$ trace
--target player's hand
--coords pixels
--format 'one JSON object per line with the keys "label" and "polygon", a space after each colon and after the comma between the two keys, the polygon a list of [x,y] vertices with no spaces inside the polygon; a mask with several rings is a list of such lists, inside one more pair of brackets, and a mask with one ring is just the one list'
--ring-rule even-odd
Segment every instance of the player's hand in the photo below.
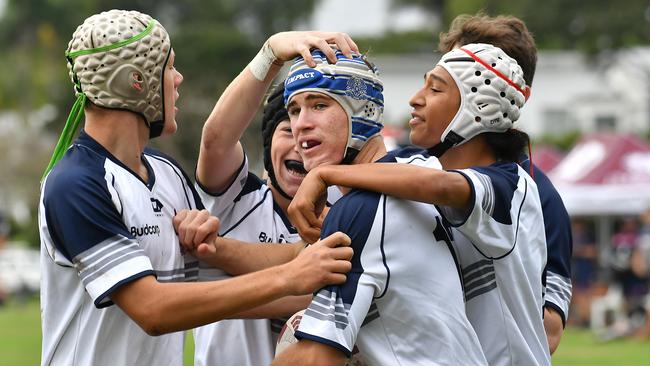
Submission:
{"label": "player's hand", "polygon": [[206,210],[194,210],[181,210],[173,219],[173,224],[179,239],[180,244],[187,250],[191,252],[196,251],[201,245],[203,251],[209,250],[212,251],[215,249],[208,249],[205,245],[212,247],[214,241],[218,234],[219,225],[219,221],[217,217],[213,216]]}
{"label": "player's hand", "polygon": [[189,250],[190,254],[197,259],[202,261],[216,268],[222,268],[223,264],[222,260],[226,260],[223,254],[224,252],[224,246],[229,245],[229,239],[221,237],[215,235],[211,235],[203,242],[197,245],[193,250]]}
{"label": "player's hand", "polygon": [[337,232],[307,247],[292,261],[284,265],[282,273],[286,278],[290,291],[291,295],[300,295],[311,294],[316,290],[328,285],[345,283],[346,277],[346,273],[350,271],[351,267],[350,260],[354,252],[350,246],[351,241],[348,236],[340,232]]}
{"label": "player's hand", "polygon": [[290,220],[297,229],[301,236],[306,242],[311,243],[315,242],[320,236],[327,197],[327,184],[318,172],[321,171],[317,168],[310,171],[305,177],[301,183],[288,208],[288,213]]}
{"label": "player's hand", "polygon": [[292,31],[290,32],[283,32],[275,34],[269,38],[268,42],[276,58],[280,61],[288,61],[298,56],[302,56],[310,67],[315,67],[316,65],[311,55],[310,49],[319,49],[325,54],[330,63],[336,63],[336,56],[331,46],[338,48],[346,57],[352,58],[352,52],[359,52],[358,47],[348,34],[339,32],[301,31]]}

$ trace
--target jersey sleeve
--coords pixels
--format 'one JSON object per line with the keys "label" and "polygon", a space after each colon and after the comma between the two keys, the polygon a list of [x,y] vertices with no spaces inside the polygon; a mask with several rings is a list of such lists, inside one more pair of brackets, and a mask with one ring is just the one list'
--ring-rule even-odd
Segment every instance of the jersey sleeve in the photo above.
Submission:
{"label": "jersey sleeve", "polygon": [[356,191],[345,196],[334,205],[326,217],[321,236],[325,237],[339,230],[350,236],[354,252],[351,269],[344,284],[337,286],[328,286],[318,291],[303,316],[296,335],[297,339],[307,339],[332,346],[350,357],[360,329],[369,312],[373,299],[380,296],[385,290],[389,276],[383,264],[383,259],[379,240],[372,239],[371,230],[374,224],[378,203],[383,201],[384,197],[375,193]]}
{"label": "jersey sleeve", "polygon": [[534,177],[539,193],[542,207],[547,244],[547,264],[545,270],[545,282],[546,286],[545,297],[545,306],[555,309],[561,315],[564,325],[566,322],[572,293],[571,270],[570,263],[573,245],[570,218],[559,194],[545,174],[535,166]]}
{"label": "jersey sleeve", "polygon": [[250,178],[248,170],[248,160],[246,155],[243,161],[237,172],[235,179],[231,183],[223,192],[211,192],[205,188],[197,178],[195,186],[206,209],[213,215],[219,217],[223,215],[232,205],[241,194],[247,183]]}
{"label": "jersey sleeve", "polygon": [[327,198],[326,205],[329,207],[333,206],[342,196],[341,192],[337,186],[329,186],[327,189]]}
{"label": "jersey sleeve", "polygon": [[55,246],[76,269],[83,285],[98,308],[113,305],[109,297],[112,292],[124,284],[148,275],[156,275],[148,257],[131,234],[122,220],[121,205],[118,197],[108,184],[110,177],[102,178],[85,175],[76,176],[70,174],[66,177],[60,177],[51,184],[47,184],[53,177],[48,177],[43,194],[43,208],[49,234]]}
{"label": "jersey sleeve", "polygon": [[466,212],[446,206],[440,206],[439,210],[451,225],[455,227],[471,240],[479,251],[486,257],[492,259],[498,259],[508,254],[514,247],[516,240],[520,213],[528,192],[527,181],[519,176],[517,164],[509,163],[496,166],[478,167],[454,171],[464,176],[470,185],[471,191],[470,207]]}

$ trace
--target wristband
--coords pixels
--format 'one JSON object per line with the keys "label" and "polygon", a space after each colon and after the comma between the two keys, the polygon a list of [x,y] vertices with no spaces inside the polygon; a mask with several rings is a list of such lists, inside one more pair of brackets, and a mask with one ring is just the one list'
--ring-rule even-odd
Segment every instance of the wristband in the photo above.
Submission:
{"label": "wristband", "polygon": [[262,47],[258,53],[249,64],[249,68],[254,77],[260,81],[264,81],[272,64],[277,63],[278,59],[276,58],[267,40]]}

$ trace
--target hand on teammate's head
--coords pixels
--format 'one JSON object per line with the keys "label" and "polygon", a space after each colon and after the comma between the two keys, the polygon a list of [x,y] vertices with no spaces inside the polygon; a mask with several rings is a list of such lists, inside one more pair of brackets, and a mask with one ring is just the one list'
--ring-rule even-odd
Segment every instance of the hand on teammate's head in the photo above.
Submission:
{"label": "hand on teammate's head", "polygon": [[296,31],[292,32],[284,32],[278,33],[270,37],[268,41],[273,53],[278,60],[283,61],[288,61],[298,56],[302,56],[310,67],[317,66],[312,57],[310,50],[315,49],[321,50],[326,56],[330,62],[336,63],[336,57],[332,47],[333,45],[342,52],[347,57],[352,57],[352,52],[359,52],[358,47],[348,34],[339,32],[301,31]]}

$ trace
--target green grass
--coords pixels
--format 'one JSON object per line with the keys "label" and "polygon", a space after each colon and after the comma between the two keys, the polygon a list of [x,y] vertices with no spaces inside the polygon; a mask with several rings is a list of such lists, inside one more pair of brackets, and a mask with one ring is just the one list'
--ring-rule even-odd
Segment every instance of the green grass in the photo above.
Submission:
{"label": "green grass", "polygon": [[41,349],[40,340],[40,313],[38,301],[34,300],[23,305],[12,303],[6,304],[0,308],[0,354],[2,358],[2,363],[8,365],[38,365],[40,361],[40,353]]}
{"label": "green grass", "polygon": [[[650,341],[644,341],[625,339],[604,343],[598,341],[589,331],[570,328],[565,333],[559,348],[553,357],[553,366],[579,366],[584,365],[594,366],[607,365],[646,366],[650,365]],[[23,305],[12,303],[0,308],[0,353],[3,365],[37,365],[40,361],[40,328],[39,305],[37,300],[33,300]],[[193,365],[193,356],[194,346],[190,331],[186,340],[185,366]]]}
{"label": "green grass", "polygon": [[186,333],[185,345],[184,362],[184,366],[192,366],[194,363],[194,343],[191,330]]}
{"label": "green grass", "polygon": [[[11,302],[0,308],[0,365],[36,365],[40,364],[41,347],[41,335],[40,312],[39,303],[37,299],[33,299],[24,304],[19,304],[15,302]],[[185,345],[184,366],[193,366],[194,344],[191,331],[187,333]]]}
{"label": "green grass", "polygon": [[563,336],[559,347],[553,357],[553,366],[602,366],[606,365],[637,366],[646,366],[650,365],[650,340],[643,341],[634,339],[620,339],[608,342],[599,341],[590,331],[572,328],[569,328]]}

